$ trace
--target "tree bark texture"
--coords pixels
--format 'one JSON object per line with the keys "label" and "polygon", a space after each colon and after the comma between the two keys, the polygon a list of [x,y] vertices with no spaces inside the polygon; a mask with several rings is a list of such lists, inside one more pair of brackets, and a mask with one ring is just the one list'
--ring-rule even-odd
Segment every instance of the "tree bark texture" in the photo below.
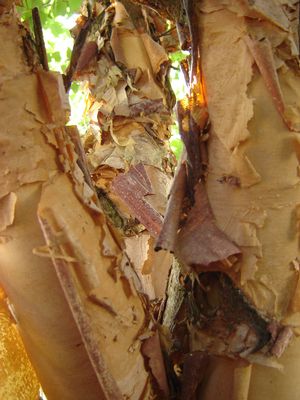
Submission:
{"label": "tree bark texture", "polygon": [[[73,79],[81,80],[87,89],[90,126],[84,138],[84,143],[88,165],[101,202],[111,222],[123,237],[126,249],[133,262],[144,286],[143,290],[150,300],[164,296],[168,272],[172,257],[157,255],[153,252],[154,240],[160,230],[175,161],[171,157],[167,142],[170,135],[169,127],[171,123],[172,95],[166,83],[169,61],[166,51],[159,43],[153,40],[147,28],[147,23],[139,7],[120,2],[107,7],[95,7],[95,15],[81,51]],[[83,65],[80,60],[88,60]]]}
{"label": "tree bark texture", "polygon": [[[149,399],[153,398],[255,400],[267,398],[297,400],[300,389],[297,377],[300,353],[299,335],[299,120],[299,77],[298,2],[207,0],[200,1],[184,0],[177,15],[177,1],[171,14],[189,26],[191,52],[190,97],[177,108],[184,116],[179,122],[186,148],[171,190],[165,221],[173,222],[163,226],[167,194],[174,166],[166,144],[173,102],[167,79],[168,57],[157,38],[151,36],[151,26],[158,17],[126,2],[96,3],[84,11],[74,30],[75,46],[64,84],[67,89],[73,79],[83,80],[88,90],[89,131],[84,138],[84,153],[76,128],[65,126],[69,111],[61,75],[41,69],[29,34],[18,22],[11,0],[0,6],[1,111],[0,130],[0,282],[8,298],[16,323],[7,322],[8,310],[1,290],[0,299],[5,318],[0,318],[0,344],[7,352],[0,360],[4,368],[3,379],[11,399],[18,390],[26,399],[36,392],[38,383],[22,347],[18,347],[17,354],[24,366],[21,371],[11,364],[10,345],[6,339],[11,328],[18,341],[17,325],[30,359],[48,399]],[[171,249],[177,257],[170,274],[162,325],[157,330],[166,283],[171,257],[153,251],[158,236],[157,247]],[[166,355],[166,376],[158,332]],[[10,379],[18,376],[19,388],[13,388]],[[161,11],[161,4],[152,0],[148,5]],[[21,389],[29,382],[27,394]]]}
{"label": "tree bark texture", "polygon": [[[191,237],[184,225],[174,249],[182,263],[192,269],[193,285],[186,289],[185,300],[169,288],[169,297],[165,313],[165,322],[175,333],[175,342],[182,337],[183,315],[188,317],[187,325],[188,343],[181,347],[183,353],[195,354],[194,367],[200,363],[196,356],[199,352],[209,358],[202,370],[202,381],[193,387],[186,388],[187,382],[183,383],[184,398],[215,399],[298,399],[299,393],[297,380],[300,346],[297,336],[299,332],[298,279],[299,236],[298,221],[299,197],[299,84],[298,2],[292,1],[283,4],[273,1],[236,2],[215,0],[194,2],[199,32],[199,51],[203,76],[202,88],[204,92],[211,126],[207,145],[208,161],[207,170],[202,179],[217,227],[240,249],[241,254],[217,259],[218,247],[211,254],[207,251],[217,239],[213,235],[207,238],[202,255],[196,254],[202,246],[194,240],[202,224],[190,226]],[[173,320],[169,318],[179,301],[183,304]],[[190,364],[183,358],[183,381]],[[183,271],[173,286],[181,282],[187,272]],[[245,322],[246,309],[251,310],[249,322]],[[256,334],[264,338],[257,347]],[[219,278],[223,283],[216,289],[215,283]],[[197,192],[193,210],[197,207]]]}
{"label": "tree bark texture", "polygon": [[[62,78],[59,74],[42,70],[37,61],[29,33],[19,24],[14,9],[9,8],[1,9],[1,123],[1,190],[0,194],[1,222],[0,280],[10,302],[27,351],[48,399],[127,399],[152,398],[152,379],[141,351],[142,340],[149,339],[152,335],[153,327],[144,308],[145,300],[136,290],[141,284],[121,237],[106,221],[97,197],[90,185],[78,134],[75,128],[65,126],[69,110]],[[164,374],[157,337],[151,341],[158,357],[155,362]]]}

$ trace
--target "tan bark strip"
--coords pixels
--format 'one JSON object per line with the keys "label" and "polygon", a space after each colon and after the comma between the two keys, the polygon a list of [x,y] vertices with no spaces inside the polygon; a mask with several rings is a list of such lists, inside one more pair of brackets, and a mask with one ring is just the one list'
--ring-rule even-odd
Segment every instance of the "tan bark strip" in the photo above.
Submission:
{"label": "tan bark strip", "polygon": [[129,172],[125,174],[121,174],[117,176],[114,180],[112,184],[112,188],[125,202],[130,209],[132,213],[148,230],[154,237],[157,237],[161,229],[162,223],[162,219],[161,215],[154,210],[144,198],[144,196],[148,194],[147,190],[141,182],[136,180],[131,171],[133,170],[129,170]]}
{"label": "tan bark strip", "polygon": [[175,244],[181,216],[183,201],[185,196],[186,190],[186,167],[184,163],[181,163],[178,169],[178,172],[174,178],[172,186],[170,191],[168,203],[164,219],[163,227],[160,233],[155,246],[155,250],[159,250],[161,249],[168,250],[174,252],[175,248]]}
{"label": "tan bark strip", "polygon": [[277,72],[275,66],[273,52],[271,45],[268,39],[265,39],[262,41],[255,40],[246,35],[244,39],[247,44],[256,63],[261,73],[267,88],[274,102],[276,108],[281,116],[283,120],[287,125],[289,129],[292,129],[291,123],[287,119],[285,115],[285,106],[281,88],[280,85]]}
{"label": "tan bark strip", "polygon": [[13,192],[11,192],[11,193],[4,197],[0,199],[0,233],[5,230],[8,226],[12,225],[15,217],[15,208],[17,200],[17,195]]}
{"label": "tan bark strip", "polygon": [[293,330],[289,327],[284,327],[279,333],[279,334],[272,348],[271,349],[271,354],[277,357],[277,358],[281,357],[284,352],[292,339],[294,335]]}
{"label": "tan bark strip", "polygon": [[77,290],[70,264],[55,257],[55,251],[59,253],[59,248],[54,249],[54,253],[52,253],[52,249],[56,239],[52,232],[51,228],[46,219],[41,216],[39,218],[41,226],[52,255],[52,260],[55,266],[56,271],[69,304],[85,345],[90,359],[95,371],[103,392],[103,398],[110,400],[121,400],[123,397],[116,383],[111,375],[108,371],[102,356],[99,350],[99,346],[91,328],[92,322],[88,316]]}
{"label": "tan bark strip", "polygon": [[207,267],[211,263],[226,259],[231,256],[240,254],[240,249],[216,226],[205,190],[202,184],[197,184],[195,191],[195,203],[188,215],[187,221],[178,234],[175,246],[175,253],[179,259],[187,265],[191,266],[196,265]]}
{"label": "tan bark strip", "polygon": [[144,341],[142,347],[142,352],[145,357],[147,357],[152,373],[156,380],[158,384],[160,389],[168,399],[169,394],[169,390],[167,378],[166,373],[164,366],[164,362],[162,352],[160,347],[159,336],[157,330],[154,335]]}

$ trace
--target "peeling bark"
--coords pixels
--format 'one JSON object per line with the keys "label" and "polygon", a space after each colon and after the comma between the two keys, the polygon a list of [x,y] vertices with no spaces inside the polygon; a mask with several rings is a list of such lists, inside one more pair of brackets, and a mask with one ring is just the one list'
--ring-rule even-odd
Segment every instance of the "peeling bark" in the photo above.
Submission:
{"label": "peeling bark", "polygon": [[[0,34],[3,39],[0,54],[0,58],[6,62],[1,65],[1,177],[0,194],[1,216],[0,281],[14,309],[18,326],[27,351],[48,399],[135,399],[151,397],[152,387],[141,350],[141,337],[149,330],[148,321],[142,297],[135,290],[141,286],[139,279],[123,249],[123,244],[106,221],[86,170],[82,150],[77,154],[74,148],[81,149],[74,127],[65,127],[69,111],[62,80],[59,74],[41,70],[31,46],[29,36],[17,19],[15,12],[7,9],[0,16]],[[13,379],[12,375],[3,378]],[[6,345],[1,338],[1,345]]]}
{"label": "peeling bark", "polygon": [[[186,390],[182,376],[177,378],[191,398],[212,399],[218,398],[257,399],[268,397],[280,398],[296,398],[299,389],[285,383],[277,369],[283,368],[295,377],[297,369],[298,340],[293,336],[299,332],[297,305],[298,272],[296,260],[299,252],[297,223],[298,217],[298,138],[297,127],[299,116],[298,100],[299,70],[297,25],[298,21],[298,5],[292,1],[287,5],[280,5],[274,2],[234,2],[215,1],[194,2],[193,19],[197,18],[200,34],[197,61],[201,65],[196,82],[203,82],[198,95],[204,89],[205,101],[197,99],[196,105],[207,108],[210,124],[207,133],[207,168],[201,170],[202,150],[192,142],[191,136],[195,132],[182,103],[182,119],[183,139],[187,148],[187,176],[190,188],[182,204],[177,243],[172,246],[183,264],[176,274],[171,273],[165,312],[165,324],[173,335],[166,348],[174,368],[178,363],[184,366],[186,355],[201,352],[208,354],[211,362],[205,379]],[[200,208],[196,209],[195,180],[197,173],[206,196],[215,226],[239,251],[225,256],[210,229],[206,227],[203,195]],[[191,223],[202,229],[203,235],[184,237],[184,231],[189,218]],[[222,382],[227,373],[229,383],[223,391]],[[211,254],[205,258],[215,245],[215,260]],[[197,44],[191,30],[192,48]],[[189,114],[194,109],[189,97]],[[226,362],[232,365],[225,373]],[[181,249],[183,245],[188,249],[184,254]],[[268,376],[272,376],[274,380],[269,384]],[[231,282],[226,289],[222,283]],[[233,360],[224,361],[223,356]],[[276,390],[272,388],[276,380]],[[163,234],[168,231],[163,227]]]}
{"label": "peeling bark", "polygon": [[[299,336],[299,203],[299,99],[298,2],[207,0],[186,2],[147,1],[147,5],[175,21],[183,36],[182,45],[191,50],[188,98],[179,103],[180,130],[186,149],[173,183],[166,209],[166,196],[175,167],[166,145],[173,99],[168,87],[168,58],[159,35],[153,35],[153,27],[160,23],[155,14],[127,2],[95,3],[80,20],[74,30],[76,41],[70,66],[64,81],[66,89],[73,78],[88,82],[91,125],[85,139],[85,155],[75,127],[64,127],[69,113],[61,76],[41,69],[29,35],[17,21],[13,11],[7,12],[10,1],[1,4],[0,36],[5,38],[0,55],[7,62],[1,66],[1,131],[0,242],[0,281],[12,305],[25,346],[42,385],[49,399],[149,399],[154,398],[249,400],[297,398],[299,391],[297,376],[300,353]],[[177,256],[170,273],[166,297],[163,301],[171,257],[154,253],[154,237],[159,237],[156,247],[171,250]],[[30,377],[29,393],[35,393],[38,383],[20,347],[18,352]],[[11,358],[0,358],[4,362],[6,386],[13,394],[9,379],[18,373],[9,363]],[[20,391],[26,379],[26,374],[20,377]],[[6,328],[0,318],[0,333]],[[1,346],[11,346],[0,337]]]}

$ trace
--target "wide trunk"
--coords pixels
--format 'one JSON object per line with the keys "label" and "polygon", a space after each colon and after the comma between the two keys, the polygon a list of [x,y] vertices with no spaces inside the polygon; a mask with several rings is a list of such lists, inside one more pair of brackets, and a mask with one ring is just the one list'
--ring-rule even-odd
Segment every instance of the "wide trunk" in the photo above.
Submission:
{"label": "wide trunk", "polygon": [[[207,143],[207,160],[200,154],[200,164],[203,172],[199,182],[195,184],[191,208],[186,210],[187,218],[180,223],[173,249],[182,263],[182,269],[173,268],[168,291],[169,296],[164,322],[173,333],[173,345],[169,346],[170,358],[183,363],[182,388],[182,398],[217,399],[295,399],[299,397],[299,386],[297,382],[300,348],[300,340],[292,336],[299,333],[298,281],[299,277],[299,242],[298,215],[300,188],[299,183],[299,140],[300,94],[298,35],[298,6],[294,0],[280,4],[274,1],[237,2],[216,0],[194,2],[193,14],[188,15],[191,2],[186,1],[186,14],[190,18],[192,39],[198,38],[199,42],[192,41],[192,48],[197,47],[197,58],[202,68],[192,79],[191,89],[199,94],[199,86],[204,94],[198,103],[203,110],[207,107],[210,123],[209,138],[205,135],[201,121],[191,107],[192,117],[200,130],[200,151],[203,140]],[[184,120],[182,125],[183,137],[187,144],[187,186],[193,178],[196,163],[191,150],[191,140],[186,137],[195,133],[192,128],[187,134]],[[163,235],[159,247],[169,248]],[[190,382],[188,377],[198,367],[198,373]],[[178,341],[181,341],[180,351],[185,355],[178,356]]]}
{"label": "wide trunk", "polygon": [[[64,127],[69,112],[61,75],[42,70],[27,32],[19,24],[9,1],[0,6],[1,68],[0,181],[0,282],[6,293],[28,354],[49,399],[148,399],[152,398],[254,400],[269,398],[296,400],[300,391],[297,375],[300,355],[299,330],[299,161],[300,95],[298,25],[298,1],[165,0],[158,6],[156,1],[135,0],[151,6],[176,23],[183,45],[191,50],[189,96],[178,105],[179,125],[186,148],[176,174],[165,215],[165,199],[174,167],[166,145],[172,100],[167,81],[168,59],[158,37],[165,36],[165,26],[155,13],[143,10],[125,1],[87,3],[73,33],[76,39],[70,67],[63,83],[68,88],[73,78],[87,82],[91,123],[84,141],[85,155],[75,127]],[[5,318],[0,319],[0,344],[7,352],[0,360],[4,366],[5,396],[12,399],[30,381],[24,400],[36,394],[38,383],[22,347],[18,346],[17,355],[24,366],[21,372],[11,362],[12,347],[7,338],[10,331],[19,339],[0,291],[0,299]],[[176,257],[170,274],[165,307],[161,303],[171,258],[163,253],[154,254],[154,241],[158,236],[157,249],[164,248],[173,251]],[[164,369],[157,331],[162,339],[167,375]],[[17,392],[8,380],[17,376],[19,380]]]}
{"label": "wide trunk", "polygon": [[[1,224],[0,281],[7,295],[27,351],[48,399],[138,399],[152,396],[152,379],[141,351],[142,342],[153,336],[153,326],[145,309],[147,302],[142,293],[138,294],[136,288],[140,290],[142,286],[121,236],[106,220],[87,171],[78,133],[74,127],[65,127],[69,110],[62,78],[59,74],[46,71],[41,68],[29,34],[20,24],[13,9],[8,6],[1,9],[0,33],[2,46],[0,50],[1,68],[1,187],[0,194]],[[162,378],[164,374],[158,338],[152,340],[153,349],[145,351],[150,362],[154,348],[155,364]],[[10,355],[3,361],[4,368],[9,369]],[[14,376],[6,374],[4,384]],[[1,337],[1,343],[9,352],[6,342]],[[10,392],[5,399],[14,398],[14,392]],[[136,265],[140,268],[138,251]],[[159,390],[167,390],[166,385]],[[27,377],[19,377],[26,381]]]}

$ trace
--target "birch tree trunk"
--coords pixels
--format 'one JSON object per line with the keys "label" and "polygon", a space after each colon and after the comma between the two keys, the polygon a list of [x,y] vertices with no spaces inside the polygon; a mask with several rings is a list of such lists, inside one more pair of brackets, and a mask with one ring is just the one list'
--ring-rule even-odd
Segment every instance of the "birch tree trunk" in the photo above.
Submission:
{"label": "birch tree trunk", "polygon": [[[46,71],[41,68],[30,36],[18,21],[14,7],[9,2],[2,5],[0,18],[1,52],[1,185],[0,198],[1,220],[0,281],[7,295],[27,351],[48,399],[147,399],[153,396],[154,386],[163,398],[167,389],[158,338],[152,340],[145,359],[141,351],[142,342],[152,338],[154,327],[145,306],[147,298],[143,296],[140,279],[126,251],[122,237],[106,220],[91,184],[79,138],[75,127],[65,127],[69,111],[62,78],[59,74]],[[14,398],[15,391],[7,392],[5,399]],[[7,369],[11,355],[2,361]],[[158,384],[154,382],[155,371],[159,371]],[[4,383],[13,376],[4,376]],[[156,360],[151,361],[153,351]],[[1,345],[6,345],[1,336]]]}
{"label": "birch tree trunk", "polygon": [[[166,214],[165,197],[173,167],[166,146],[172,101],[166,78],[169,59],[149,27],[158,29],[156,16],[126,1],[86,4],[74,32],[76,39],[70,67],[64,82],[67,88],[73,78],[85,81],[89,91],[90,131],[85,139],[85,156],[75,127],[65,127],[69,111],[61,75],[42,70],[28,32],[19,24],[11,1],[0,3],[1,108],[0,279],[30,359],[49,399],[148,399],[152,398],[258,400],[267,398],[297,400],[300,389],[297,377],[300,353],[299,342],[299,235],[298,231],[299,85],[298,2],[207,0],[161,1],[135,1],[154,8],[177,23],[178,30],[189,26],[190,36],[185,39],[191,50],[190,73],[190,95],[178,105],[179,125],[186,149],[174,179]],[[25,400],[36,395],[38,383],[22,347],[16,351],[23,367],[21,373],[12,363],[12,349],[6,339],[11,326],[18,341],[18,334],[12,322],[5,326],[8,313],[2,290],[0,298],[6,319],[0,318],[1,345],[7,352],[0,359],[6,373],[1,376],[8,390],[4,395],[9,399],[21,392]],[[166,360],[166,375],[157,332],[157,298],[163,297],[170,257],[154,253],[154,240],[158,237],[156,247],[171,250],[177,258],[170,274],[162,325],[159,329]],[[10,382],[13,376],[19,378],[17,391]]]}
{"label": "birch tree trunk", "polygon": [[[191,117],[198,125],[200,140],[207,142],[207,160],[200,156],[200,183],[193,183],[194,203],[186,212],[189,217],[179,225],[173,250],[182,263],[182,269],[173,268],[169,285],[164,323],[174,335],[168,350],[173,363],[183,371],[181,378],[181,399],[296,399],[300,396],[297,380],[299,361],[299,310],[298,306],[299,252],[298,210],[299,206],[299,84],[299,59],[298,20],[299,4],[294,1],[285,2],[265,1],[189,1],[185,11],[191,23],[192,38],[200,41],[192,44],[197,50],[197,60],[201,62],[201,71],[192,77],[197,84],[195,91],[199,94],[199,83],[205,99],[200,101],[201,110],[208,110],[210,125],[208,142],[195,112]],[[187,133],[185,121],[181,126],[187,146],[187,179],[191,179],[196,164],[186,135],[193,135],[191,121]],[[159,241],[159,247],[169,248],[163,235]],[[169,207],[178,203],[172,198]],[[193,15],[188,13],[193,2]],[[232,245],[236,245],[240,251],[234,251]]]}
{"label": "birch tree trunk", "polygon": [[[259,312],[269,323],[267,329],[270,334],[273,348],[268,352],[262,348],[261,353],[273,360],[280,356],[289,342],[291,330],[297,335],[299,331],[298,285],[299,273],[298,263],[299,251],[298,209],[299,205],[299,164],[298,155],[300,100],[298,18],[300,5],[293,0],[283,4],[273,1],[257,1],[252,5],[247,2],[243,6],[228,2],[222,10],[219,3],[203,2],[200,6],[203,12],[199,19],[203,34],[202,49],[204,73],[207,85],[208,107],[212,125],[209,153],[210,165],[207,182],[207,191],[218,226],[242,249],[242,258],[227,271],[233,280]],[[299,339],[293,337],[288,348],[276,365],[265,366],[267,359],[260,359],[259,352],[249,357],[251,366],[235,371],[232,390],[237,398],[254,399],[270,398],[277,399],[298,399],[300,389],[296,381],[300,352]],[[202,398],[210,398],[210,388]],[[276,331],[275,324],[283,326]]]}

